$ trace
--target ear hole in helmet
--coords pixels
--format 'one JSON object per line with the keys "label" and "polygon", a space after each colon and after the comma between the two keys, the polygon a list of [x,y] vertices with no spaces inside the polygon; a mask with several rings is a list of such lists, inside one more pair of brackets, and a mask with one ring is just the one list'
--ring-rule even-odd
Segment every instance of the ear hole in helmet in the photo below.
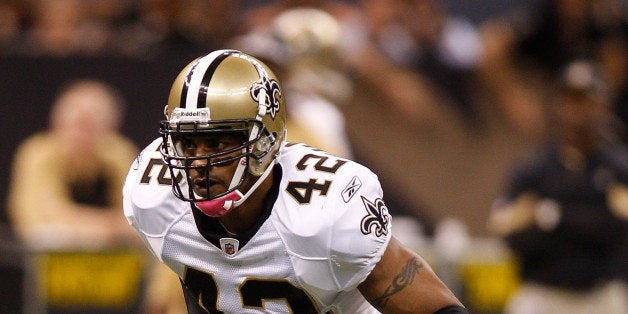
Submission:
{"label": "ear hole in helmet", "polygon": [[269,133],[268,130],[264,130],[264,134],[253,146],[253,151],[252,151],[254,159],[259,159],[265,156],[270,150],[275,143],[276,137],[276,133]]}

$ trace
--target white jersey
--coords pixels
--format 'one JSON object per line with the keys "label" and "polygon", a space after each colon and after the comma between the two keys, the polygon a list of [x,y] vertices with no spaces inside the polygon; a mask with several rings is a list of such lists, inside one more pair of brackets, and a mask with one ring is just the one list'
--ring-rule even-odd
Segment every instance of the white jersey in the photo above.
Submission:
{"label": "white jersey", "polygon": [[199,298],[199,303],[209,310],[217,310],[229,313],[300,313],[332,311],[336,313],[377,313],[357,290],[357,286],[367,277],[381,257],[391,236],[391,218],[382,200],[382,190],[376,175],[361,165],[300,144],[287,144],[281,149],[268,211],[245,240],[227,235],[214,239],[202,232],[213,227],[204,222],[212,219],[191,208],[190,204],[175,197],[170,186],[171,178],[158,150],[162,139],[157,139],[140,154],[130,169],[123,192],[125,215],[155,256],[176,272],[189,289]]}

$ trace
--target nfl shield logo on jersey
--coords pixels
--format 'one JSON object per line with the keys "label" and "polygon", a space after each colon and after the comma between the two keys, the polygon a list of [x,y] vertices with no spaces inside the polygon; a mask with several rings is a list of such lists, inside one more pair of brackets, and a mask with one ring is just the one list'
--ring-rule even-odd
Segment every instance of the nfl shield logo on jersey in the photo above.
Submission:
{"label": "nfl shield logo on jersey", "polygon": [[220,245],[222,250],[228,255],[233,255],[238,252],[239,246],[239,242],[237,239],[229,238],[221,238],[220,241]]}

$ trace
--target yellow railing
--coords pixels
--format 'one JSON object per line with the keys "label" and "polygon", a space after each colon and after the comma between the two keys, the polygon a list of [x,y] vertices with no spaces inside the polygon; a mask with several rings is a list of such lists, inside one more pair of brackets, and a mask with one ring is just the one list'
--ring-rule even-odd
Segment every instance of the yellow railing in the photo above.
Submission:
{"label": "yellow railing", "polygon": [[73,252],[40,252],[34,253],[32,266],[39,300],[45,308],[86,308],[119,309],[134,307],[141,298],[141,285],[144,275],[146,256],[136,251],[126,251]]}

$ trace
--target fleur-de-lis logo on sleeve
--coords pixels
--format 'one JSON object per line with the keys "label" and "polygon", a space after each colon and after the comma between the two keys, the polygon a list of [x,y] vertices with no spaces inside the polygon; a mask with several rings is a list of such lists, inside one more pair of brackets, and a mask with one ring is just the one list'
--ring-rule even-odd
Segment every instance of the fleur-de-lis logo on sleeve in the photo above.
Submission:
{"label": "fleur-de-lis logo on sleeve", "polygon": [[361,224],[361,232],[366,235],[374,232],[377,237],[381,237],[383,235],[387,235],[388,231],[390,218],[388,214],[388,210],[383,200],[379,198],[372,202],[362,196],[363,203],[368,214],[362,219]]}

